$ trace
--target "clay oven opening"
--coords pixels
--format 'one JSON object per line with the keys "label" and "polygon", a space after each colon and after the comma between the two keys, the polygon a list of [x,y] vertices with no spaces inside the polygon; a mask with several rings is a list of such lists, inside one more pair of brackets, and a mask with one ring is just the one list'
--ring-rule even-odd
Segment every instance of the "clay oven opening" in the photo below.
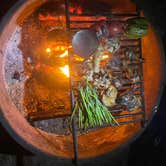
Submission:
{"label": "clay oven opening", "polygon": [[0,104],[2,110],[3,124],[14,131],[14,136],[21,144],[27,148],[36,149],[55,156],[76,159],[94,157],[112,151],[133,138],[146,127],[153,109],[156,103],[159,92],[162,75],[162,61],[159,42],[155,33],[149,22],[133,3],[126,0],[99,0],[95,1],[81,0],[76,1],[72,0],[61,1],[56,0],[40,1],[26,1],[15,13],[6,25],[0,37],[1,52],[0,53],[0,79],[2,83],[0,86],[2,92]]}

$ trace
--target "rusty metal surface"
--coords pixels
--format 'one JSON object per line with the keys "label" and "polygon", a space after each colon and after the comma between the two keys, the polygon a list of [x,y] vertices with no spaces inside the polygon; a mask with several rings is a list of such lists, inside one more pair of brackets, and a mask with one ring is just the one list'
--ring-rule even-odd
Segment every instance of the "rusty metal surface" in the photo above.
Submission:
{"label": "rusty metal surface", "polygon": [[[0,103],[2,110],[1,115],[3,123],[7,127],[9,132],[25,147],[31,149],[39,149],[44,152],[57,156],[61,156],[70,158],[73,157],[72,153],[72,140],[70,136],[64,137],[58,135],[54,135],[46,133],[29,126],[29,125],[18,112],[14,105],[12,103],[9,97],[5,88],[6,86],[4,82],[3,72],[2,66],[3,56],[2,52],[4,52],[4,46],[2,41],[6,41],[9,36],[3,34],[0,39],[2,39],[0,42],[1,47],[3,46],[0,58],[0,70],[1,72],[0,77],[0,81],[3,83],[0,85],[1,93],[0,95],[1,99]],[[129,125],[121,126],[117,129],[107,128],[98,130],[91,133],[86,133],[85,135],[78,137],[79,153],[79,158],[90,157],[102,154],[108,151],[112,150],[116,148],[134,136],[140,129],[140,125],[136,124]],[[157,39],[152,29],[149,34],[143,39],[143,57],[148,61],[144,64],[145,92],[145,98],[146,110],[149,115],[150,113],[158,94],[161,77],[161,68],[162,68],[160,56],[160,48]],[[10,32],[13,30],[14,24],[9,25],[11,26],[6,27],[6,31]],[[151,84],[154,83],[152,88]],[[10,129],[14,129],[14,132]],[[25,143],[25,139],[26,141],[28,144]]]}

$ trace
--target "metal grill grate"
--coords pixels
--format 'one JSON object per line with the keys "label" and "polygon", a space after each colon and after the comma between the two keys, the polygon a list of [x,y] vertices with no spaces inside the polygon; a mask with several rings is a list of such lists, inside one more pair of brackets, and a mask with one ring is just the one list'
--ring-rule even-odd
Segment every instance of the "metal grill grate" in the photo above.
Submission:
{"label": "metal grill grate", "polygon": [[[130,18],[140,16],[140,14],[138,10],[137,10],[133,13],[119,13],[121,14],[112,13],[110,17],[110,13],[103,13],[103,14],[99,16],[94,14],[94,15],[86,13],[80,14],[82,15],[70,14],[69,11],[69,0],[65,0],[66,12],[66,27],[68,31],[73,34],[79,30],[88,28],[91,25],[97,22],[102,19],[103,19],[107,22],[113,22],[124,23],[126,19],[126,18]],[[125,113],[123,114],[124,107],[119,105],[110,110],[111,113],[115,114],[121,112],[120,116],[118,114],[114,116],[117,120],[122,119],[119,123],[121,125],[132,123],[136,123],[138,122],[142,124],[142,127],[144,127],[146,123],[145,107],[144,100],[144,91],[143,70],[143,63],[141,62],[137,63],[133,62],[128,65],[134,66],[138,66],[140,72],[139,73],[141,78],[139,82],[134,83],[138,87],[132,90],[135,91],[139,90],[140,93],[134,94],[141,97],[142,107],[139,112],[135,113],[129,112],[130,113]],[[53,112],[34,112],[29,114],[27,118],[32,125],[34,121],[52,118],[64,117],[71,116],[71,113],[65,114],[60,111],[64,108],[60,108],[58,112],[57,111]],[[137,52],[136,52],[142,59],[142,56],[141,39],[128,39],[124,37],[124,38],[121,39],[121,48],[119,48],[123,51],[126,47],[131,48],[136,48]],[[73,160],[75,165],[78,165],[78,152],[77,135],[77,131],[82,129],[77,128],[76,119],[74,116],[72,123],[73,146],[74,150],[74,160]],[[71,101],[72,111],[74,107],[75,95],[74,97],[75,84],[76,84],[72,75],[70,75],[70,83],[71,97]],[[72,55],[69,51],[69,64],[71,71],[72,69],[72,64],[71,66],[72,59]],[[94,128],[102,128],[110,126],[108,125],[105,125],[101,126],[97,126]],[[132,117],[132,120],[126,120],[126,118],[129,118]]]}
{"label": "metal grill grate", "polygon": [[[75,32],[79,30],[88,28],[88,27],[96,22],[101,18],[105,18],[103,19],[108,22],[112,22],[114,21],[120,23],[124,23],[126,18],[138,17],[140,14],[138,10],[134,13],[124,13],[119,14],[113,13],[111,16],[107,13],[105,13],[100,16],[91,15],[87,13],[86,13],[79,15],[74,14],[74,15],[69,13],[69,1],[65,0],[66,6],[66,21],[67,29],[71,32]],[[137,122],[141,123],[143,127],[144,127],[146,120],[145,110],[144,99],[144,87],[143,82],[144,84],[143,77],[143,66],[142,62],[139,63],[132,63],[129,65],[135,66],[139,66],[141,81],[134,83],[139,86],[139,89],[141,93],[137,94],[136,95],[141,97],[142,105],[142,107],[140,111],[136,113],[132,113],[117,115],[114,117],[117,119],[125,118],[130,117],[135,117],[134,119],[130,120],[124,120],[118,123],[121,125],[132,123],[137,123]],[[122,45],[120,49],[125,49],[126,47],[135,48],[137,49],[137,53],[142,59],[142,56],[141,39],[127,39],[125,38],[121,40]],[[73,135],[74,155],[74,161],[75,165],[78,165],[78,152],[77,137],[77,133],[76,129],[79,130],[81,129],[76,128],[76,122],[74,117],[73,119],[73,124],[72,122],[73,128],[72,126],[73,131]],[[74,83],[72,76],[71,75],[70,82],[71,86],[71,91],[72,109],[74,108],[74,87],[72,87]],[[112,109],[110,111],[111,113],[115,113],[123,111],[123,106],[118,106],[118,108]],[[102,127],[100,126],[96,126],[96,128],[102,128],[110,126],[108,125],[103,125]],[[69,58],[69,64],[71,64],[71,58]],[[72,56],[69,53],[69,57]],[[137,116],[142,116],[138,118]]]}

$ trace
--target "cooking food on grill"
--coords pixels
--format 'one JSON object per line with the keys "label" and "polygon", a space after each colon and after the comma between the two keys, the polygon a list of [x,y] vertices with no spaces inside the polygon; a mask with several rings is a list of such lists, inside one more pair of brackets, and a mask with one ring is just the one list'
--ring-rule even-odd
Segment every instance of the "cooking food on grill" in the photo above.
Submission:
{"label": "cooking food on grill", "polygon": [[127,74],[128,77],[132,82],[133,83],[139,82],[141,80],[138,69],[134,68],[136,67],[128,66],[127,70],[128,76]]}
{"label": "cooking food on grill", "polygon": [[111,22],[109,25],[109,36],[112,37],[119,35],[122,35],[124,32],[124,24],[122,23],[117,22],[115,21],[116,22]]}
{"label": "cooking food on grill", "polygon": [[92,29],[96,31],[97,36],[99,40],[103,40],[101,39],[106,38],[114,37],[118,36],[124,33],[124,29],[125,25],[123,23],[115,22],[117,21],[109,23],[108,23],[104,20],[101,21],[97,23],[92,25],[91,28]]}
{"label": "cooking food on grill", "polygon": [[110,37],[109,36],[109,27],[107,23],[103,20],[97,23],[92,25],[90,28],[95,31],[97,36],[100,41],[104,38]]}
{"label": "cooking food on grill", "polygon": [[102,45],[100,45],[97,50],[93,57],[94,59],[94,73],[98,73],[100,70],[100,64],[102,56],[103,52],[104,54],[104,49]]}
{"label": "cooking food on grill", "polygon": [[136,54],[136,50],[132,48],[126,48],[125,53],[126,58],[128,58],[130,60],[138,60],[138,56]]}
{"label": "cooking food on grill", "polygon": [[107,63],[107,67],[106,65],[107,69],[109,69],[113,71],[117,71],[121,72],[123,67],[123,63],[119,55],[120,54],[114,54],[114,56],[111,56],[113,57],[109,59]]}
{"label": "cooking food on grill", "polygon": [[144,36],[148,33],[148,21],[144,18],[132,18],[127,20],[127,25],[125,33],[126,35],[132,38],[140,38]]}
{"label": "cooking food on grill", "polygon": [[[22,51],[24,63],[24,72],[27,77],[24,85],[23,105],[25,108],[25,116],[29,120],[34,120],[41,119],[34,125],[42,130],[45,123],[41,124],[44,119],[49,122],[49,126],[54,126],[59,121],[50,122],[48,118],[53,118],[57,116],[71,115],[72,109],[70,101],[70,93],[72,90],[69,85],[69,79],[73,80],[74,97],[73,104],[75,101],[75,110],[73,113],[77,118],[80,127],[83,128],[95,127],[95,125],[109,125],[116,126],[120,121],[115,116],[122,113],[119,111],[114,113],[114,109],[123,110],[124,106],[127,112],[134,111],[138,108],[140,98],[137,98],[137,91],[132,87],[142,81],[142,74],[140,70],[141,66],[144,61],[141,57],[139,47],[135,47],[138,42],[125,34],[128,28],[138,25],[140,30],[144,25],[143,18],[134,18],[134,20],[126,20],[128,17],[121,18],[112,16],[105,17],[97,16],[84,16],[85,8],[80,9],[81,15],[76,8],[72,8],[75,2],[70,3],[69,9],[71,22],[70,29],[66,28],[66,23],[63,2],[62,4],[50,1],[43,5],[22,23],[22,35],[19,47]],[[130,95],[134,102],[127,102],[125,99],[128,92],[134,89]],[[13,81],[20,81],[19,75],[16,71],[12,76]],[[50,127],[51,131],[59,132],[59,129]],[[54,12],[53,4],[57,5]],[[14,70],[19,72],[22,77],[22,73],[18,70]],[[85,21],[81,24],[81,18]],[[129,46],[134,45],[134,47]]]}
{"label": "cooking food on grill", "polygon": [[88,56],[92,55],[96,50],[98,46],[98,40],[96,35],[94,31],[90,30],[82,30],[78,32],[74,35],[72,42],[73,49],[75,52],[77,54],[84,57],[84,58],[88,58]]}
{"label": "cooking food on grill", "polygon": [[[83,83],[85,84],[80,86],[78,90],[78,98],[75,104],[75,107],[71,118],[73,118],[74,115],[77,110],[78,112],[78,119],[79,127],[82,128],[86,129],[91,127],[100,126],[107,124],[114,126],[115,124],[118,125],[118,123],[112,115],[108,110],[108,108],[104,105],[103,105],[98,96],[98,93],[96,89],[87,81]],[[111,95],[111,88],[108,93],[109,96],[111,100],[111,102],[114,102],[114,97],[116,94],[117,93]]]}
{"label": "cooking food on grill", "polygon": [[104,90],[105,88],[105,90],[109,88],[111,84],[112,79],[112,75],[108,73],[105,73],[107,72],[103,70],[105,69],[100,68],[100,71],[98,73],[94,73],[93,76],[93,84],[97,89],[101,89]]}
{"label": "cooking food on grill", "polygon": [[[123,26],[119,23],[110,23],[110,25],[104,21],[99,22],[99,24],[95,24],[89,28],[93,30],[97,34],[93,36],[89,35],[89,40],[92,36],[92,40],[96,36],[99,42],[97,46],[95,42],[95,49],[91,52],[90,56],[84,56],[85,60],[82,64],[82,79],[80,79],[80,83],[78,86],[77,98],[72,118],[76,114],[78,115],[79,127],[87,129],[96,125],[102,125],[106,124],[113,125],[118,124],[110,110],[114,109],[114,107],[120,106],[124,108],[130,112],[139,109],[141,106],[141,99],[134,93],[138,92],[140,87],[135,86],[135,84],[141,81],[141,75],[139,65],[144,62],[138,53],[138,48],[125,46],[121,50],[121,39],[126,36],[123,30]],[[148,28],[148,24],[144,18],[136,18],[127,20],[127,32],[129,40],[131,36],[135,38],[139,38],[143,36],[147,33]],[[76,41],[76,37],[79,33],[79,39],[80,41],[85,39],[87,34],[83,32],[92,32],[85,30],[81,30],[74,35],[73,40],[73,51],[79,55],[79,53],[76,48]],[[84,41],[84,48],[89,47],[89,43]],[[105,116],[105,118],[101,119],[100,115]],[[79,43],[77,46],[83,48]],[[133,29],[137,28],[138,32]],[[120,36],[113,36],[118,34]],[[112,29],[110,29],[112,25]],[[93,41],[91,44],[93,45]]]}
{"label": "cooking food on grill", "polygon": [[106,39],[104,42],[103,46],[104,50],[110,52],[111,53],[115,53],[120,47],[120,42],[118,38],[108,38],[110,39]]}
{"label": "cooking food on grill", "polygon": [[121,97],[121,104],[126,106],[126,108],[130,111],[135,111],[133,110],[137,109],[141,107],[141,103],[140,99],[136,96],[132,94],[127,94]]}
{"label": "cooking food on grill", "polygon": [[106,90],[105,94],[103,94],[102,99],[103,104],[108,107],[111,107],[115,105],[116,103],[117,95],[118,93],[116,88],[112,85]]}

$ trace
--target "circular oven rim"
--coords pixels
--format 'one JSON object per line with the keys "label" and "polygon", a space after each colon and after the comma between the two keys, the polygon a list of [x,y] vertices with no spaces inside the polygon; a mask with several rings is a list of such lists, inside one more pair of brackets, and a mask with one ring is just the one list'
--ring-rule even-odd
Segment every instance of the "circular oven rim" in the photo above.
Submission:
{"label": "circular oven rim", "polygon": [[[163,88],[165,84],[165,76],[164,74],[166,70],[165,64],[165,60],[163,44],[161,39],[161,35],[157,30],[153,29],[157,38],[158,42],[160,46],[161,54],[161,58],[163,59],[162,64],[163,62],[162,71],[162,79],[160,83],[160,91],[155,105],[151,113],[150,119],[148,121],[147,125],[137,133],[130,139],[119,147],[118,147],[110,152],[108,152],[105,154],[101,155],[101,156],[105,155],[109,153],[116,153],[122,150],[137,139],[146,129],[152,120],[155,115],[155,114],[158,109],[159,104],[162,97],[163,92]],[[52,154],[48,154],[45,152],[44,152],[30,144],[25,140],[18,135],[15,130],[13,130],[12,126],[10,126],[8,122],[5,118],[1,110],[0,113],[0,121],[5,128],[12,137],[18,143],[26,149],[34,153],[40,154],[42,155],[44,154],[50,156],[57,157]],[[7,13],[3,18],[0,24],[0,32],[2,32],[5,28],[12,18],[13,13],[18,12],[16,11],[24,5],[28,4],[29,3],[21,0],[20,0],[10,9],[9,9]],[[64,158],[62,157],[56,156],[59,158]],[[42,2],[47,1],[45,0],[41,2],[44,3]],[[33,1],[35,0],[31,0],[31,2]],[[146,17],[146,13],[144,13],[145,15]]]}

